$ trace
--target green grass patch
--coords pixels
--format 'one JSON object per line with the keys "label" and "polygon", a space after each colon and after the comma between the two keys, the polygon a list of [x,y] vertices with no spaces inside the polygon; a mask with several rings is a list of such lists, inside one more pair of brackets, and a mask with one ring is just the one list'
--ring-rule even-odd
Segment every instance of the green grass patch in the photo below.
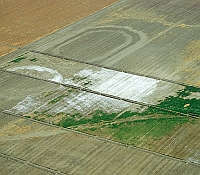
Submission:
{"label": "green grass patch", "polygon": [[74,118],[63,117],[62,119],[58,124],[58,126],[61,126],[65,128],[72,126],[78,125],[85,124],[89,122],[89,120],[84,118],[85,119],[78,120],[72,119]]}
{"label": "green grass patch", "polygon": [[69,93],[73,92],[73,89],[69,89],[68,92],[71,92]]}
{"label": "green grass patch", "polygon": [[142,142],[142,139],[146,140],[144,142],[149,139],[158,140],[165,136],[166,136],[170,135],[173,130],[174,130],[176,126],[179,126],[186,123],[195,123],[195,119],[192,119],[187,117],[183,117],[179,116],[181,117],[167,118],[152,118],[137,120],[119,123],[112,123],[100,128],[94,128],[96,127],[91,128],[87,128],[81,131],[86,132],[91,134],[100,135],[105,137],[109,137],[114,140],[118,141],[122,143],[133,145],[136,145]]}
{"label": "green grass patch", "polygon": [[28,59],[33,62],[35,62],[39,60],[36,58],[30,58],[32,59]]}
{"label": "green grass patch", "polygon": [[38,120],[39,120],[38,117],[39,116],[34,116],[33,119]]}
{"label": "green grass patch", "polygon": [[147,116],[155,114],[162,114],[167,115],[171,115],[175,114],[173,112],[169,112],[165,110],[163,110],[159,108],[151,106],[149,107],[144,111],[142,112],[137,112],[127,111],[120,115],[117,119],[123,119],[135,116]]}
{"label": "green grass patch", "polygon": [[19,56],[21,57],[17,57],[14,61],[13,59],[11,62],[15,63],[19,63],[22,59],[23,60],[27,58],[23,56]]}
{"label": "green grass patch", "polygon": [[112,114],[102,111],[104,110],[97,110],[93,113],[92,114],[93,118],[92,116],[92,122],[97,123],[103,121],[109,121],[113,120],[116,116],[118,114],[114,113],[110,113]]}
{"label": "green grass patch", "polygon": [[49,104],[53,104],[58,102],[65,97],[69,95],[66,94],[62,94],[64,95],[59,96],[52,100],[47,103]]}
{"label": "green grass patch", "polygon": [[38,111],[34,111],[34,115],[35,113],[36,115],[40,113]]}
{"label": "green grass patch", "polygon": [[195,115],[200,116],[200,100],[195,98],[189,99],[190,98],[186,98],[192,93],[200,92],[200,88],[193,87],[189,86],[185,86],[187,87],[183,90],[178,92],[177,95],[178,96],[170,96],[168,97],[163,101],[159,104],[156,106],[163,108],[186,114],[191,114]]}
{"label": "green grass patch", "polygon": [[127,111],[125,112],[118,117],[117,119],[128,118],[133,116],[141,114],[139,112],[135,112]]}
{"label": "green grass patch", "polygon": [[89,113],[90,118],[86,118],[88,117],[86,115],[85,118],[81,118],[83,117],[82,114],[78,113],[74,114],[70,115],[72,114],[66,114],[66,117],[63,118],[58,124],[58,125],[66,128],[67,127],[78,125],[89,124],[99,123],[103,121],[109,121],[113,120],[116,116],[118,114],[114,113],[110,113],[112,114],[102,111],[103,110],[98,110],[94,112],[90,114]]}
{"label": "green grass patch", "polygon": [[[82,118],[83,115],[80,113],[77,113],[70,115],[73,119]],[[69,116],[69,114],[66,114],[66,116]]]}
{"label": "green grass patch", "polygon": [[112,128],[114,127],[116,131],[114,131],[113,138],[114,138],[119,141],[128,143],[134,145],[138,140],[139,139],[144,136],[147,138],[151,138],[155,140],[161,139],[164,136],[169,135],[176,126],[191,122],[192,120],[187,117],[176,117],[174,118],[151,118],[143,120],[137,120],[129,122],[126,122],[118,124],[118,126],[112,126],[111,124],[110,128]]}

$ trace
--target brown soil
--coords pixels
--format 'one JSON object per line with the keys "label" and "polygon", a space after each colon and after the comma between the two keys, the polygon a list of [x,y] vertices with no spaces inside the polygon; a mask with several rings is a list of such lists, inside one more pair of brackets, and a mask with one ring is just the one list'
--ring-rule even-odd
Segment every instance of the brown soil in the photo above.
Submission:
{"label": "brown soil", "polygon": [[10,48],[12,47],[2,46],[0,44],[0,56],[6,55],[7,54],[15,50],[16,49]]}
{"label": "brown soil", "polygon": [[[118,0],[75,0],[64,0],[66,1],[58,0],[33,0],[10,0],[8,1],[0,0],[0,24],[0,40],[1,44],[7,44],[20,47],[25,45],[50,33],[60,28],[76,21],[90,14],[100,10],[105,7],[117,1]],[[9,51],[2,52],[0,48],[0,56],[6,53]]]}

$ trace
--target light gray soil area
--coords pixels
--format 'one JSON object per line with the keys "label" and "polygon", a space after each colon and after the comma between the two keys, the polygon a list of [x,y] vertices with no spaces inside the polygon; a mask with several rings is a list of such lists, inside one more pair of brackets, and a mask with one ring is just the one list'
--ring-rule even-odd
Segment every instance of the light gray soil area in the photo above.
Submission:
{"label": "light gray soil area", "polygon": [[200,175],[200,129],[199,124],[200,92],[200,3],[196,0],[189,1],[185,0],[171,0],[167,1],[151,0],[123,0],[55,32],[9,54],[0,58],[0,174],[5,175],[18,174],[25,175],[29,174],[88,175],[150,175],[154,174],[165,175]]}

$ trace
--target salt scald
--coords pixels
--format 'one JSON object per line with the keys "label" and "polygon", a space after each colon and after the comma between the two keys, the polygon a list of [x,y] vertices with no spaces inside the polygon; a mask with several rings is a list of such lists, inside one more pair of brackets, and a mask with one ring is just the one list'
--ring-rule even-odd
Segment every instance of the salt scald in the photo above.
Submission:
{"label": "salt scald", "polygon": [[[101,93],[118,96],[118,97],[130,99],[136,101],[143,102],[147,102],[148,104],[152,100],[147,98],[153,94],[156,89],[157,91],[157,85],[159,82],[159,80],[157,80],[149,78],[116,71],[103,68],[102,69],[98,71],[94,71],[90,69],[84,69],[79,72],[80,73],[74,74],[74,77],[79,77],[84,79],[72,79],[74,78],[63,79],[62,75],[56,70],[51,69],[49,68],[38,66],[20,66],[22,67],[17,67],[9,69],[7,70],[12,71],[14,71],[26,69],[30,71],[35,70],[41,72],[47,72],[54,76],[54,78],[50,79],[50,80],[61,83],[77,86],[81,88],[84,87],[85,82],[87,84],[87,88]],[[92,83],[87,83],[89,81]]]}
{"label": "salt scald", "polygon": [[[87,69],[82,70],[78,73],[73,76],[86,77],[87,77],[87,80],[92,81],[91,85],[88,85],[88,88],[95,91],[112,95],[118,96],[122,98],[126,98],[138,101],[144,102],[144,100],[147,100],[146,102],[150,102],[147,99],[148,96],[153,94],[156,89],[159,82],[159,80],[157,80],[150,78],[130,74],[122,72],[115,71],[102,68],[100,71],[94,71]],[[74,83],[71,78],[70,81]]]}
{"label": "salt scald", "polygon": [[36,111],[34,110],[39,111],[51,108],[52,109],[48,112],[52,114],[57,114],[61,112],[72,113],[79,112],[83,114],[89,113],[94,111],[97,110],[101,110],[112,113],[117,113],[123,110],[131,105],[131,103],[126,102],[111,98],[85,92],[82,92],[78,94],[70,93],[72,94],[66,97],[62,100],[53,105],[46,102],[40,97],[27,96],[24,100],[20,102],[15,106],[11,109],[7,111],[9,112],[13,112],[18,114],[27,115],[27,114]]}
{"label": "salt scald", "polygon": [[42,104],[42,103],[39,98],[40,97],[35,97],[28,95],[30,96],[27,96],[24,100],[20,102],[15,106],[11,109],[6,111],[10,112],[14,112],[13,111],[18,114],[26,114],[32,111],[36,108]]}
{"label": "salt scald", "polygon": [[98,95],[85,92],[83,92],[79,94],[80,95],[65,97],[64,100],[66,102],[60,102],[59,105],[55,106],[55,108],[52,108],[51,111],[55,113],[66,112],[67,112],[72,109],[79,112],[86,113],[91,112],[96,110],[101,109],[107,112],[119,112],[124,109],[130,106],[132,104],[127,102],[126,102]]}
{"label": "salt scald", "polygon": [[33,66],[26,66],[16,67],[8,69],[6,70],[11,71],[23,70],[25,69],[30,70],[34,70],[40,72],[47,72],[53,75],[54,77],[53,79],[49,79],[56,82],[62,82],[63,80],[63,78],[61,74],[57,71],[49,68],[39,66],[35,66],[31,65]]}

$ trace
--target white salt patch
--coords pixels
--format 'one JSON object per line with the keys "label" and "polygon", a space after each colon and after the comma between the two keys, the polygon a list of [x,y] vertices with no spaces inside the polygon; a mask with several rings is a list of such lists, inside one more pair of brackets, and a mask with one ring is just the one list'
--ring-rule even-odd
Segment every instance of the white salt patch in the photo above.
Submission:
{"label": "white salt patch", "polygon": [[[154,93],[157,89],[158,84],[160,81],[154,79],[126,73],[122,72],[114,71],[103,68],[99,71],[95,71],[88,69],[84,69],[79,72],[80,73],[74,74],[74,77],[78,76],[79,77],[87,77],[87,81],[91,81],[91,84],[87,85],[87,88],[98,92],[116,96],[123,98],[124,98],[141,102],[145,102],[149,103],[153,99],[149,98],[148,97]],[[78,82],[73,81],[73,79],[66,79],[65,82],[76,86],[83,87],[80,85],[82,80]]]}
{"label": "white salt patch", "polygon": [[186,99],[192,99],[193,98],[200,99],[200,92],[193,92],[188,96],[183,98]]}
{"label": "white salt patch", "polygon": [[49,68],[39,66],[35,66],[33,65],[31,66],[26,66],[16,67],[8,69],[6,70],[11,71],[23,70],[25,69],[30,70],[34,70],[40,72],[47,72],[54,76],[54,78],[52,79],[48,79],[56,82],[62,82],[63,80],[63,78],[61,74],[57,71]]}
{"label": "white salt patch", "polygon": [[67,112],[71,109],[73,109],[82,113],[87,113],[91,112],[95,110],[101,109],[108,112],[119,112],[124,109],[130,106],[132,104],[127,102],[126,102],[110,98],[98,95],[85,92],[83,92],[79,94],[80,95],[66,97],[64,98],[65,102],[66,103],[61,102],[54,108],[51,111],[55,113],[66,112]]}
{"label": "white salt patch", "polygon": [[195,163],[195,164],[199,164],[200,161],[197,159],[195,159],[191,157],[189,157],[188,160],[188,162]]}
{"label": "white salt patch", "polygon": [[28,95],[30,96],[27,96],[24,100],[20,102],[15,106],[9,110],[6,111],[13,112],[19,114],[26,114],[30,112],[42,104],[42,103],[39,98],[35,97]]}

